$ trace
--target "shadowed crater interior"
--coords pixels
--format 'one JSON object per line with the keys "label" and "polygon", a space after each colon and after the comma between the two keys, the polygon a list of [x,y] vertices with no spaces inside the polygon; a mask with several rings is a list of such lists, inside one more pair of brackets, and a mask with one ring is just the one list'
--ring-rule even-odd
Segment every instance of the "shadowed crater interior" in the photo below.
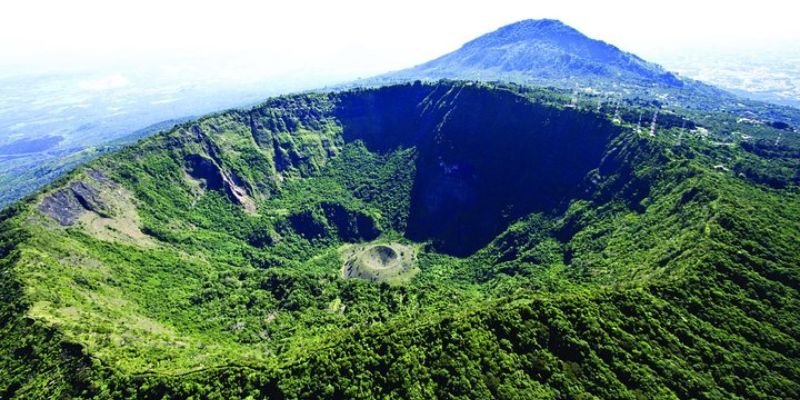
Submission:
{"label": "shadowed crater interior", "polygon": [[368,250],[365,258],[366,262],[370,263],[372,268],[379,269],[383,269],[391,267],[399,258],[397,253],[393,248],[382,245],[379,245],[372,247]]}
{"label": "shadowed crater interior", "polygon": [[415,171],[405,236],[416,242],[430,241],[437,251],[458,256],[467,256],[484,247],[515,220],[533,212],[560,212],[572,200],[585,194],[581,184],[589,172],[599,167],[608,144],[621,130],[604,116],[567,108],[560,108],[529,101],[520,95],[507,91],[487,91],[475,86],[441,86],[409,85],[372,92],[343,93],[334,112],[343,127],[343,135],[346,142],[361,140],[370,151],[386,154],[400,148],[415,148]]}

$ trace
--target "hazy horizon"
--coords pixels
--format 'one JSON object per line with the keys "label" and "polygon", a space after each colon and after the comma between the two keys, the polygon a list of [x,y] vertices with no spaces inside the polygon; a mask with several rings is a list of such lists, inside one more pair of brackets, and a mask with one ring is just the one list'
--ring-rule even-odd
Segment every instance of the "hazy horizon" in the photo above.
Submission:
{"label": "hazy horizon", "polygon": [[274,76],[299,71],[334,78],[353,78],[412,66],[455,49],[468,40],[518,20],[545,18],[559,19],[593,38],[602,40],[656,62],[665,55],[687,50],[737,50],[746,52],[766,46],[790,49],[800,40],[800,31],[793,26],[796,6],[778,1],[726,3],[725,7],[684,0],[647,6],[635,1],[586,2],[568,1],[556,5],[513,1],[481,3],[407,1],[400,4],[379,4],[361,1],[323,2],[300,1],[289,4],[268,4],[238,1],[218,5],[196,2],[113,2],[88,1],[64,2],[35,0],[10,5],[10,9],[0,17],[0,51],[4,55],[0,62],[2,69],[19,73],[94,70],[133,64],[152,65],[188,62],[206,63],[211,69],[230,64],[252,65],[245,75]]}
{"label": "hazy horizon", "polygon": [[[764,99],[794,105],[800,97],[800,74],[789,64],[780,65],[773,60],[800,60],[796,44],[800,39],[800,30],[793,27],[794,6],[771,0],[754,5],[740,2],[721,7],[683,0],[646,6],[637,1],[536,3],[504,0],[482,3],[408,1],[401,3],[379,3],[362,1],[322,2],[307,1],[271,4],[234,0],[223,5],[182,1],[163,3],[155,1],[123,2],[34,0],[14,3],[0,17],[0,81],[5,93],[0,100],[0,145],[28,138],[59,137],[53,153],[59,157],[62,150],[75,151],[122,137],[151,124],[251,104],[277,94],[321,88],[417,65],[455,50],[468,41],[511,23],[527,19],[558,19],[593,38],[604,41],[682,74],[735,90],[770,91]],[[1,167],[6,173],[28,168],[31,162],[41,163],[40,159],[15,158]]]}

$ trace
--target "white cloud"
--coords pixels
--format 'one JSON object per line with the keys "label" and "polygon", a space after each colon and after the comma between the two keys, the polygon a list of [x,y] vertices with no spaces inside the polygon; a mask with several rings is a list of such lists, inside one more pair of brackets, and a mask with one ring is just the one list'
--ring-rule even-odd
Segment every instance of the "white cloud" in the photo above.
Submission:
{"label": "white cloud", "polygon": [[150,102],[151,105],[160,105],[167,104],[175,102],[179,100],[178,98],[165,98],[167,99],[163,99],[155,100]]}
{"label": "white cloud", "polygon": [[78,82],[78,87],[83,90],[90,91],[105,91],[122,88],[129,86],[130,82],[126,76],[118,74],[114,74],[95,79],[85,80]]}

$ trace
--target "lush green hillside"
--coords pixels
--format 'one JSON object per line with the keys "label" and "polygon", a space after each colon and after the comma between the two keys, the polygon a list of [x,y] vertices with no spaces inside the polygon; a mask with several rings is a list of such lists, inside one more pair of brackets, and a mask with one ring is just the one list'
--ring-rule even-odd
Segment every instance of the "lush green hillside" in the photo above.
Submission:
{"label": "lush green hillside", "polygon": [[[570,101],[558,92],[470,83],[445,82],[276,98],[250,110],[224,112],[184,124],[92,162],[3,213],[0,242],[2,298],[0,320],[0,398],[260,398],[786,398],[800,398],[800,207],[798,153],[790,144],[759,139],[779,134],[776,128],[740,123],[731,128],[725,115],[699,117],[689,110],[664,114],[654,136],[637,127],[637,117],[653,104],[627,103],[621,110]],[[704,135],[708,129],[735,131],[750,138],[740,143]]]}

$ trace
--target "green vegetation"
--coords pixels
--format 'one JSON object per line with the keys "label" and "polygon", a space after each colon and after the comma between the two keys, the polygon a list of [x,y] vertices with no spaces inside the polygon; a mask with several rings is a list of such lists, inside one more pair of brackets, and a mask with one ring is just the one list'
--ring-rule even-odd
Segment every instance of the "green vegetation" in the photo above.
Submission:
{"label": "green vegetation", "polygon": [[[800,398],[800,201],[797,148],[792,141],[774,144],[775,128],[682,110],[665,113],[654,138],[636,129],[639,113],[654,111],[653,103],[625,103],[616,122],[613,108],[596,110],[589,98],[571,107],[562,92],[473,83],[442,82],[274,98],[251,110],[228,111],[187,123],[95,160],[0,214],[0,398],[511,398],[578,399],[601,398]],[[398,267],[411,273],[392,279],[345,279],[348,261],[375,271]],[[731,128],[749,140],[722,140]]]}

